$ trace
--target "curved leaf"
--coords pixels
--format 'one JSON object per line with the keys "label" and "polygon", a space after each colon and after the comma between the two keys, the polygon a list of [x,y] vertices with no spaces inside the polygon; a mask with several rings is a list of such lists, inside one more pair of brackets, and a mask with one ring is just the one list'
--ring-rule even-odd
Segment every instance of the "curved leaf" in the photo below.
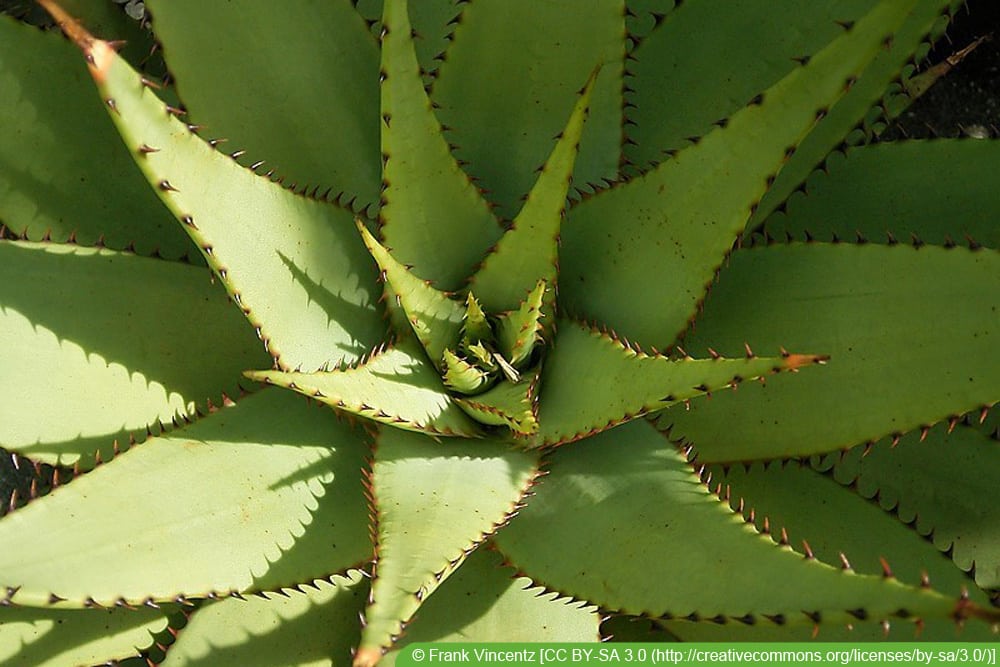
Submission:
{"label": "curved leaf", "polygon": [[407,267],[395,259],[390,252],[375,239],[362,222],[358,221],[357,226],[365,244],[379,266],[393,297],[406,314],[406,318],[431,361],[438,366],[443,365],[444,350],[457,344],[463,320],[466,316],[466,305],[459,301],[452,299],[449,294],[440,291],[412,273]]}
{"label": "curved leaf", "polygon": [[[580,185],[614,178],[617,174],[622,128],[622,63],[624,56],[624,8],[622,0],[581,3],[571,0],[541,3],[531,0],[491,0],[465,4],[451,44],[434,85],[432,99],[439,105],[438,116],[451,130],[448,136],[458,144],[457,156],[469,162],[467,169],[487,189],[501,216],[510,220],[521,207],[520,198],[529,191],[536,178],[534,170],[545,162],[552,138],[561,131],[572,107],[575,92],[596,66],[604,64],[595,85],[590,114],[574,170],[574,182]],[[523,20],[528,11],[532,19]]]}
{"label": "curved leaf", "polygon": [[443,443],[395,429],[383,429],[377,443],[371,483],[377,531],[377,554],[370,604],[365,613],[365,625],[355,664],[373,664],[396,639],[422,603],[465,559],[485,537],[507,522],[537,474],[537,456],[496,443],[466,440],[449,440]]}
{"label": "curved leaf", "polygon": [[672,434],[694,444],[702,461],[732,461],[795,456],[842,449],[921,427],[996,402],[1000,396],[1000,366],[997,361],[995,336],[1000,328],[1000,254],[957,249],[808,244],[794,244],[739,251],[709,299],[697,329],[685,343],[689,350],[711,345],[721,351],[737,351],[746,340],[752,347],[780,344],[831,355],[822,373],[804,374],[794,382],[745,387],[736,395],[719,395],[710,402],[697,403],[689,412],[671,411],[659,418],[662,427],[673,425]]}
{"label": "curved leaf", "polygon": [[254,371],[246,373],[248,378],[291,389],[342,410],[403,429],[438,435],[477,436],[479,427],[465,415],[444,388],[441,378],[412,338],[404,338],[394,346],[377,349],[370,358],[355,365],[332,371],[311,373],[270,371]]}
{"label": "curved leaf", "polygon": [[[167,437],[153,439],[0,520],[0,541],[19,547],[0,552],[0,585],[12,587],[15,604],[63,608],[126,603],[139,606],[145,602],[272,589],[308,581],[357,564],[371,557],[363,489],[357,474],[368,452],[368,442],[324,408],[317,408],[290,393],[267,389]],[[192,475],[210,475],[210,484],[191,484]]]}
{"label": "curved leaf", "polygon": [[65,610],[24,607],[4,607],[0,612],[0,660],[5,667],[62,667],[69,665],[104,663],[112,659],[123,659],[139,655],[137,649],[152,645],[152,635],[163,630],[168,623],[164,611],[147,609],[137,610],[121,609]]}
{"label": "curved leaf", "polygon": [[520,377],[518,381],[502,380],[486,391],[474,396],[454,399],[459,406],[480,423],[509,427],[517,435],[532,435],[538,431],[537,410],[539,369],[530,374]]}
{"label": "curved leaf", "polygon": [[246,169],[211,148],[170,113],[164,104],[141,84],[140,77],[103,41],[95,40],[65,16],[62,25],[86,54],[91,72],[119,130],[148,179],[194,241],[262,337],[281,368],[313,368],[355,360],[381,341],[385,327],[377,302],[375,267],[354,228],[352,215],[342,208],[294,194]]}
{"label": "curved leaf", "polygon": [[0,442],[4,447],[46,462],[92,467],[97,451],[103,459],[110,459],[117,441],[123,449],[133,440],[145,440],[147,426],[193,416],[225,395],[236,397],[242,390],[238,382],[243,369],[267,363],[267,355],[222,291],[209,284],[210,273],[204,268],[150,259],[109,250],[63,245],[0,241],[0,366],[4,369],[0,388]]}
{"label": "curved leaf", "polygon": [[47,235],[55,241],[65,241],[71,237],[88,246],[102,239],[106,246],[123,250],[134,242],[135,251],[149,255],[155,250],[170,259],[196,257],[195,249],[147,184],[109,122],[77,52],[59,36],[0,16],[0,125],[5,129],[0,135],[0,224],[37,242]]}
{"label": "curved leaf", "polygon": [[321,667],[348,664],[359,637],[357,619],[365,601],[363,577],[356,569],[345,576],[316,581],[305,587],[245,599],[228,599],[205,605],[198,609],[167,651],[162,667],[199,667],[273,665]]}
{"label": "curved leaf", "polygon": [[979,430],[963,426],[951,429],[942,424],[922,434],[915,433],[905,436],[893,447],[891,439],[880,441],[865,454],[860,447],[846,453],[834,466],[833,475],[841,484],[850,485],[866,498],[873,498],[881,508],[891,511],[942,551],[948,553],[960,569],[972,572],[978,585],[990,589],[1000,589],[1000,538],[995,531],[1000,519],[1000,511],[995,503],[983,500],[993,497],[1000,465],[1000,447]]}
{"label": "curved leaf", "polygon": [[380,214],[384,239],[398,260],[414,267],[415,273],[435,282],[443,289],[458,289],[500,234],[501,230],[488,205],[452,155],[426,93],[414,49],[406,0],[386,0],[384,8],[382,50],[381,120],[384,194]]}
{"label": "curved leaf", "polygon": [[[779,358],[707,359],[672,359],[658,353],[647,353],[610,333],[602,332],[569,320],[560,320],[557,337],[545,361],[542,377],[538,419],[539,423],[538,444],[559,444],[580,439],[625,422],[711,392],[738,386],[743,381],[786,370],[795,371],[803,366],[823,362],[822,358],[810,355],[786,354]],[[607,387],[617,387],[617,392],[608,392]]]}
{"label": "curved leaf", "polygon": [[[496,535],[495,541],[507,558],[533,579],[566,594],[600,604],[604,609],[656,616],[707,618],[782,615],[788,624],[813,624],[817,612],[824,622],[846,623],[860,614],[875,619],[895,617],[901,611],[920,618],[945,618],[979,616],[993,621],[999,613],[926,589],[906,586],[895,580],[842,570],[802,556],[758,533],[705,488],[688,464],[648,423],[637,421],[553,452],[549,464],[552,473],[537,485],[534,498],[511,525]],[[739,586],[733,586],[733,574],[742,572]],[[622,563],[642,563],[642,567],[622,567]]]}
{"label": "curved leaf", "polygon": [[809,179],[805,193],[798,193],[789,199],[786,211],[773,213],[766,221],[765,231],[778,239],[789,233],[800,239],[807,231],[820,240],[827,240],[834,234],[843,239],[854,239],[857,234],[875,243],[910,242],[914,236],[921,242],[942,245],[949,241],[963,245],[972,240],[989,248],[1000,248],[1000,208],[993,183],[982,174],[1000,171],[1000,141],[942,140],[912,141],[871,145],[848,150],[846,157],[834,153],[827,161],[825,172],[817,172]]}
{"label": "curved leaf", "polygon": [[[644,175],[599,193],[572,209],[563,230],[560,283],[560,307],[573,316],[600,320],[624,335],[646,345],[666,347],[687,327],[713,278],[775,175],[817,121],[817,114],[844,95],[844,81],[860,73],[881,50],[883,39],[907,17],[914,0],[877,3],[861,20],[809,60],[765,91],[762,96],[732,115],[715,130]],[[663,289],[649,290],[648,285],[664,285]]]}
{"label": "curved leaf", "polygon": [[[595,69],[583,88],[567,122],[516,218],[470,280],[470,288],[489,311],[498,312],[515,309],[523,302],[525,293],[529,292],[539,281],[555,286],[558,270],[558,248],[560,229],[565,212],[568,192],[584,126],[589,110],[591,96],[598,73]],[[554,293],[547,299],[546,310],[550,319],[554,314]]]}
{"label": "curved leaf", "polygon": [[559,598],[557,594],[534,587],[529,579],[515,576],[511,569],[503,569],[500,556],[489,549],[477,549],[422,607],[402,639],[382,664],[392,665],[402,649],[415,642],[570,642],[597,641],[599,616],[593,607]]}
{"label": "curved leaf", "polygon": [[[245,7],[191,0],[147,1],[153,15],[154,27],[181,96],[194,122],[205,125],[209,136],[227,138],[226,151],[247,151],[241,162],[248,164],[263,160],[289,183],[332,189],[339,199],[359,211],[377,204],[380,173],[378,158],[378,48],[362,19],[347,0],[317,3],[301,0]],[[322,81],[313,75],[322,71]]]}

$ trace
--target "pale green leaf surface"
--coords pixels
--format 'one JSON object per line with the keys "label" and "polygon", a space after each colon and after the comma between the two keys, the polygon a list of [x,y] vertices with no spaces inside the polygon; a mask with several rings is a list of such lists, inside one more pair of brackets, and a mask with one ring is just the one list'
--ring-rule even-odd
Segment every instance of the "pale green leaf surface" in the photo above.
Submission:
{"label": "pale green leaf surface", "polygon": [[480,430],[460,409],[446,390],[441,378],[412,338],[407,337],[390,347],[376,350],[369,359],[354,366],[324,372],[308,373],[272,371],[253,371],[246,374],[248,378],[291,389],[345,411],[403,429],[440,435],[476,436]]}
{"label": "pale green leaf surface", "polygon": [[388,30],[382,38],[382,71],[385,76],[381,86],[381,147],[384,164],[382,177],[385,187],[380,215],[384,241],[398,260],[414,267],[415,273],[436,283],[441,289],[454,290],[461,286],[500,235],[501,229],[487,203],[452,155],[424,87],[414,49],[406,0],[386,0],[383,24]]}
{"label": "pale green leaf surface", "polygon": [[533,373],[522,375],[517,383],[502,379],[491,388],[478,395],[455,399],[459,406],[480,423],[504,426],[508,426],[518,435],[532,435],[538,430],[537,413],[537,395],[540,370],[536,369]]}
{"label": "pale green leaf surface", "polygon": [[[550,308],[548,313],[545,312],[545,296],[555,291],[551,284],[541,279],[529,294],[523,300],[517,308],[506,313],[499,317],[497,323],[497,336],[500,353],[512,364],[517,366],[528,360],[535,348],[535,344],[541,341],[544,329],[549,325],[554,315]],[[550,322],[544,320],[549,318]]]}
{"label": "pale green leaf surface", "polygon": [[358,212],[377,203],[380,176],[378,154],[378,51],[376,42],[348,0],[336,0],[320,3],[298,0],[239,7],[224,3],[193,0],[148,1],[155,29],[180,94],[194,122],[205,125],[207,137],[229,139],[222,147],[228,152],[244,149],[246,165],[262,160],[289,184],[330,187]]}
{"label": "pale green leaf surface", "polygon": [[[283,369],[303,367],[309,370],[358,358],[381,341],[386,328],[377,302],[376,269],[354,226],[352,214],[336,206],[297,195],[244,168],[212,148],[167,112],[162,101],[141,85],[137,74],[103,42],[99,41],[86,48],[96,64],[90,69],[104,97],[115,100],[110,114],[149,180],[244,310]],[[146,153],[138,151],[144,145],[158,150]]]}
{"label": "pale green leaf surface", "polygon": [[400,649],[417,642],[567,642],[593,642],[598,638],[598,615],[593,607],[557,598],[559,594],[544,591],[533,586],[529,579],[515,576],[512,570],[502,567],[500,555],[486,549],[479,549],[466,560],[454,575],[424,604],[403,638],[381,664],[394,665]]}
{"label": "pale green leaf surface", "polygon": [[261,345],[219,287],[210,285],[208,269],[100,249],[65,245],[0,241],[0,413],[0,442],[6,448],[49,463],[93,465],[95,452],[110,459],[114,439],[127,448],[131,436],[145,440],[147,427],[204,409],[208,401],[219,404],[224,393],[234,398],[240,391],[241,371],[268,362]]}
{"label": "pale green leaf surface", "polygon": [[80,243],[90,246],[103,235],[106,246],[121,249],[133,242],[138,253],[149,254],[156,248],[165,258],[196,257],[195,249],[151,190],[109,122],[77,51],[57,33],[47,33],[0,15],[0,125],[4,130],[0,135],[0,222],[17,234],[25,232],[30,240],[40,240],[48,233],[53,241],[65,241],[73,232]]}
{"label": "pale green leaf surface", "polygon": [[[535,170],[546,161],[555,137],[564,126],[580,86],[596,66],[603,65],[594,88],[590,117],[586,125],[573,179],[578,186],[617,175],[622,129],[622,61],[624,57],[624,8],[622,0],[603,0],[584,3],[573,0],[540,3],[535,0],[483,0],[465,5],[451,45],[434,84],[432,99],[439,105],[438,116],[452,130],[447,136],[458,145],[457,156],[469,162],[467,169],[487,189],[501,216],[511,220],[521,207],[521,199],[536,180]],[[530,11],[531,21],[522,18]]]}
{"label": "pale green leaf surface", "polygon": [[468,394],[474,393],[488,382],[489,377],[487,373],[464,358],[459,356],[450,350],[446,349],[443,356],[445,371],[442,378],[445,385],[450,388],[461,393]]}
{"label": "pale green leaf surface", "polygon": [[965,246],[969,238],[989,248],[1000,248],[1000,201],[990,175],[1000,171],[1000,142],[993,141],[941,139],[877,144],[850,149],[846,156],[834,153],[826,162],[826,172],[816,172],[807,182],[807,194],[797,193],[790,198],[785,212],[775,212],[766,220],[765,231],[781,240],[787,232],[800,240],[806,231],[824,242],[836,233],[841,239],[852,240],[857,234],[874,243],[887,243],[890,233],[901,243],[911,243],[913,234],[923,242],[942,245],[949,241]]}
{"label": "pale green leaf surface", "polygon": [[[744,107],[729,118],[725,127],[718,128],[640,177],[597,194],[572,209],[563,230],[561,254],[560,307],[573,316],[596,319],[642,344],[666,347],[687,327],[708,287],[766,189],[768,178],[780,170],[789,149],[796,146],[816,123],[817,109],[842,97],[845,79],[860,72],[881,50],[883,37],[904,19],[916,0],[880,2],[852,28],[764,92],[761,103]],[[663,285],[652,291],[648,285]]]}
{"label": "pale green leaf surface", "polygon": [[163,611],[150,609],[134,610],[122,609],[66,610],[25,607],[6,607],[0,610],[0,663],[7,667],[63,667],[70,665],[103,663],[111,659],[121,659],[138,655],[137,649],[152,645],[152,634],[163,630],[168,622]]}
{"label": "pale green leaf surface", "polygon": [[[570,320],[559,320],[557,336],[546,358],[541,380],[538,419],[539,423],[538,444],[556,444],[576,440],[624,422],[707,393],[727,389],[734,384],[784,370],[795,369],[818,360],[808,355],[721,359],[672,359],[656,353],[645,353],[610,335]],[[666,412],[667,418],[683,408]],[[607,387],[617,387],[616,392],[609,392]]]}
{"label": "pale green leaf surface", "polygon": [[703,485],[680,454],[645,421],[637,421],[555,451],[548,460],[549,475],[536,486],[534,497],[516,520],[494,538],[502,553],[531,578],[566,595],[588,600],[608,610],[637,614],[713,617],[735,617],[785,614],[788,624],[813,624],[805,612],[819,611],[826,622],[845,623],[854,618],[848,611],[862,609],[873,619],[892,617],[901,609],[922,618],[946,618],[954,612],[959,600],[934,591],[905,586],[897,581],[840,570],[815,560],[809,560],[756,531]]}
{"label": "pale green leaf surface", "polygon": [[50,593],[67,599],[59,607],[81,607],[89,597],[104,606],[114,606],[120,598],[139,606],[148,598],[168,601],[180,594],[192,597],[218,592],[266,590],[311,580],[356,565],[371,556],[363,490],[358,474],[370,449],[364,437],[338,421],[328,409],[313,405],[288,392],[265,390],[167,437],[153,439],[0,520],[0,542],[18,545],[0,552],[0,586],[18,588],[12,601],[29,606],[48,606]]}
{"label": "pale green leaf surface", "polygon": [[[726,473],[717,465],[710,466],[713,486],[720,483],[730,488],[730,504],[735,510],[743,500],[743,513],[747,518],[753,512],[756,526],[762,530],[767,516],[771,533],[777,536],[784,527],[791,547],[804,554],[803,539],[807,542],[815,557],[837,568],[842,565],[839,554],[844,553],[854,571],[865,574],[884,575],[880,559],[885,559],[895,577],[908,585],[919,586],[925,572],[936,590],[957,597],[970,585],[967,576],[949,562],[933,544],[862,495],[846,491],[832,479],[797,461],[767,463],[754,463],[748,468],[730,465]],[[986,595],[973,589],[969,596],[978,604],[987,603]]]}
{"label": "pale green leaf surface", "polygon": [[996,402],[1000,396],[1000,369],[995,352],[1000,321],[1000,255],[990,251],[971,252],[963,249],[807,244],[792,244],[739,251],[708,300],[697,328],[684,343],[689,352],[711,346],[723,353],[734,353],[746,342],[754,349],[778,345],[830,355],[830,362],[818,373],[802,374],[791,383],[747,384],[736,394],[721,393],[710,402],[693,403],[690,412],[666,411],[660,418],[661,427],[673,426],[672,435],[693,442],[702,461],[732,461],[795,456],[842,449],[910,430]]}
{"label": "pale green leaf surface", "polygon": [[429,438],[396,429],[383,429],[377,442],[372,479],[372,489],[377,515],[378,544],[371,603],[365,613],[366,621],[359,654],[375,654],[388,647],[420,606],[480,542],[508,520],[536,476],[538,461],[536,455],[487,441],[453,440],[438,443]]}
{"label": "pale green leaf surface", "polygon": [[834,477],[843,484],[856,484],[857,491],[866,498],[876,498],[877,505],[896,514],[901,521],[913,524],[913,528],[940,550],[949,553],[956,565],[964,571],[974,570],[975,582],[983,588],[1000,589],[1000,539],[995,528],[1000,524],[1000,509],[993,499],[1000,470],[1000,446],[978,429],[958,425],[949,435],[947,426],[943,424],[930,430],[922,441],[919,433],[907,434],[894,449],[888,439],[878,442],[865,457],[861,447],[847,452],[834,468]]}
{"label": "pale green leaf surface", "polygon": [[[540,281],[555,286],[557,277],[559,233],[566,209],[567,197],[581,138],[589,110],[590,101],[598,72],[596,69],[587,81],[556,144],[542,168],[520,211],[509,228],[470,280],[470,286],[488,311],[501,312],[518,308],[527,293]],[[554,316],[554,290],[547,299],[546,310],[549,317]]]}
{"label": "pale green leaf surface", "polygon": [[176,642],[170,646],[161,667],[268,667],[279,665],[286,667],[328,667],[349,664],[352,649],[357,645],[359,633],[357,620],[365,601],[365,579],[356,569],[343,577],[333,577],[333,583],[320,579],[299,591],[287,590],[282,594],[270,593],[267,600],[254,596],[245,600],[227,599],[201,607],[179,633]]}
{"label": "pale green leaf surface", "polygon": [[366,246],[381,269],[385,280],[391,288],[391,296],[406,314],[406,318],[431,361],[438,366],[443,364],[444,350],[457,344],[463,320],[466,316],[466,305],[461,301],[451,298],[449,294],[437,290],[424,280],[414,274],[375,239],[362,222],[358,221],[357,226]]}

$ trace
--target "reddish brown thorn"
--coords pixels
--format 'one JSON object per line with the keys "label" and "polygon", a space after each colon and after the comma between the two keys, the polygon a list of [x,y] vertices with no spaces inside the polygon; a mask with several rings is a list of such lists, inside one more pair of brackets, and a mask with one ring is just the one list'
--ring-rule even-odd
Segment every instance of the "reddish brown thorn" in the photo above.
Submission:
{"label": "reddish brown thorn", "polygon": [[9,499],[8,508],[8,512],[13,512],[17,507],[19,498],[18,489],[14,488]]}
{"label": "reddish brown thorn", "polygon": [[983,424],[988,416],[989,412],[989,406],[985,406],[981,408],[979,416],[979,424]]}
{"label": "reddish brown thorn", "polygon": [[811,560],[815,558],[810,546],[806,540],[802,540],[802,545],[805,552],[805,559]]}
{"label": "reddish brown thorn", "polygon": [[930,430],[930,426],[923,426],[921,429],[921,434],[919,440],[921,443],[924,442]]}
{"label": "reddish brown thorn", "polygon": [[846,556],[843,552],[839,552],[838,556],[841,563],[841,570],[852,571],[853,569],[849,561]]}
{"label": "reddish brown thorn", "polygon": [[880,562],[884,578],[889,579],[894,578],[894,574],[888,562],[884,557],[880,557]]}
{"label": "reddish brown thorn", "polygon": [[928,573],[924,569],[921,573],[921,582],[920,584],[921,588],[930,588],[931,585]]}
{"label": "reddish brown thorn", "polygon": [[747,342],[744,342],[744,346],[746,357],[747,359],[751,359],[755,358],[756,355],[755,355]]}
{"label": "reddish brown thorn", "polygon": [[169,192],[179,192],[178,189],[171,185],[169,181],[164,179],[159,182],[158,186],[162,191]]}

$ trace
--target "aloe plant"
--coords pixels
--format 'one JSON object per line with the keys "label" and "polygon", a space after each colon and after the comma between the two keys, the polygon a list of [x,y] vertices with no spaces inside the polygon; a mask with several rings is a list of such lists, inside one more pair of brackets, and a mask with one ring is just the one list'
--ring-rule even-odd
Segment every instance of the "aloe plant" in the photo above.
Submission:
{"label": "aloe plant", "polygon": [[147,57],[152,37],[101,2],[43,3],[70,39],[0,16],[0,355],[0,442],[21,465],[45,466],[45,483],[13,498],[0,526],[0,659],[6,664],[329,664],[390,662],[408,642],[478,640],[913,638],[989,638],[1000,617],[989,598],[1000,586],[1000,535],[993,483],[1000,466],[993,406],[999,396],[997,202],[987,177],[1000,157],[996,141],[874,142],[883,125],[923,85],[914,69],[959,3],[947,0],[709,2],[476,0],[229,4],[150,0],[152,28],[166,64]]}

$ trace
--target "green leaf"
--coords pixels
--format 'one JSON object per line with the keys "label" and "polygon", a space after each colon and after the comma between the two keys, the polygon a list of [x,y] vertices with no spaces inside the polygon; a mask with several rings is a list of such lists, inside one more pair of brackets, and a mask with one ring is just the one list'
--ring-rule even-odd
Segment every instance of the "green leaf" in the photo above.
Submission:
{"label": "green leaf", "polygon": [[195,416],[209,405],[240,394],[240,374],[244,368],[267,363],[268,356],[222,291],[208,282],[211,275],[205,268],[151,259],[114,251],[66,245],[0,241],[0,366],[4,369],[0,388],[0,440],[4,447],[43,461],[91,468],[97,451],[106,461],[115,449],[146,438],[147,427]]}
{"label": "green leaf", "polygon": [[152,634],[163,630],[168,623],[163,611],[147,609],[136,610],[122,609],[67,610],[24,607],[4,607],[0,612],[0,660],[5,667],[62,667],[70,665],[103,663],[111,659],[123,659],[138,655],[137,648],[152,645]]}
{"label": "green leaf", "polygon": [[0,125],[5,129],[0,135],[0,222],[11,230],[37,242],[47,235],[54,241],[65,241],[72,237],[88,246],[102,238],[106,246],[123,250],[132,243],[141,254],[150,254],[155,250],[168,259],[197,256],[193,246],[145,182],[102,108],[78,53],[57,34],[47,33],[0,15]]}
{"label": "green leaf", "polygon": [[[559,321],[557,337],[546,358],[541,383],[538,444],[558,444],[580,439],[630,420],[704,394],[736,386],[744,381],[784,370],[793,370],[823,360],[811,355],[786,355],[780,358],[706,359],[672,359],[657,353],[648,353],[610,333],[599,331],[573,321],[564,319]],[[616,394],[607,392],[608,386],[619,388]]]}
{"label": "green leaf", "polygon": [[377,301],[375,267],[353,225],[353,217],[348,211],[324,202],[297,195],[239,165],[214,150],[169,113],[162,102],[140,83],[140,77],[105,42],[95,41],[70,23],[66,25],[93,64],[89,66],[103,98],[111,100],[110,114],[150,183],[182,224],[269,347],[281,368],[288,369],[301,366],[311,369],[356,360],[383,339],[385,326]]}
{"label": "green leaf", "polygon": [[818,612],[826,623],[845,623],[862,613],[873,619],[894,618],[900,610],[920,618],[952,618],[954,614],[994,619],[998,614],[931,590],[906,586],[895,580],[843,570],[804,557],[760,534],[703,486],[681,455],[646,422],[637,421],[553,452],[549,462],[550,474],[536,486],[535,495],[516,521],[495,536],[497,545],[510,561],[534,580],[567,595],[591,601],[610,611],[678,617],[694,614],[701,618],[782,615],[788,624],[814,624],[811,614]]}
{"label": "green leaf", "polygon": [[537,456],[488,441],[452,440],[442,443],[396,429],[383,429],[376,445],[371,485],[377,531],[377,553],[371,595],[356,664],[372,664],[395,640],[426,597],[432,594],[482,541],[510,519],[537,474]]}
{"label": "green leaf", "polygon": [[465,322],[463,334],[463,342],[468,345],[472,345],[484,341],[491,341],[493,337],[493,333],[488,321],[487,317],[480,303],[473,293],[469,292],[467,296],[466,301],[466,307]]}
{"label": "green leaf", "polygon": [[512,570],[503,568],[500,556],[486,548],[475,551],[435,594],[425,603],[402,639],[381,664],[392,665],[402,649],[415,642],[545,642],[568,641],[580,642],[595,641],[598,637],[598,616],[593,608],[582,603],[559,599],[558,594],[535,587],[529,579],[516,576]]}
{"label": "green leaf", "polygon": [[574,93],[595,67],[604,64],[594,86],[591,111],[574,171],[574,182],[579,185],[616,178],[622,130],[622,76],[624,17],[622,0],[603,0],[585,3],[569,0],[541,3],[531,0],[506,0],[465,4],[451,45],[434,84],[433,95],[442,122],[452,129],[459,157],[469,162],[467,169],[489,192],[502,217],[510,220],[521,207],[521,199],[536,181],[535,170],[546,161],[552,138],[561,131],[573,105]]}
{"label": "green leaf", "polygon": [[356,364],[331,371],[310,373],[271,371],[250,371],[245,374],[249,378],[293,390],[347,412],[403,429],[438,435],[477,436],[479,427],[465,415],[445,389],[439,376],[412,338],[403,338],[397,344],[376,349],[371,357]]}
{"label": "green leaf", "polygon": [[228,599],[205,605],[197,610],[169,648],[161,667],[215,667],[221,665],[279,665],[313,667],[349,664],[352,649],[356,646],[360,635],[357,620],[365,601],[363,577],[356,569],[343,577],[330,577],[330,581],[320,580],[277,593],[268,593],[266,598]]}
{"label": "green leaf", "polygon": [[[364,437],[339,421],[325,408],[320,409],[289,393],[267,389],[167,437],[153,439],[0,520],[0,542],[19,546],[0,552],[0,585],[14,589],[13,603],[32,606],[81,607],[92,603],[108,607],[124,602],[140,607],[144,602],[262,590],[309,581],[355,565],[371,557],[363,488],[357,474],[370,450]],[[192,475],[210,475],[210,483],[192,484]]]}
{"label": "green leaf", "polygon": [[357,226],[366,246],[378,264],[396,302],[403,310],[409,323],[428,356],[435,365],[442,367],[444,353],[447,348],[454,347],[458,341],[462,323],[466,316],[466,306],[451,298],[449,294],[435,289],[431,284],[411,273],[408,268],[399,262],[374,238],[361,221],[357,221]]}
{"label": "green leaf", "polygon": [[444,384],[448,387],[464,394],[474,394],[489,381],[489,376],[485,371],[467,361],[450,350],[446,349],[443,356],[445,371],[443,378]]}
{"label": "green leaf", "polygon": [[[550,283],[540,279],[535,287],[515,310],[510,311],[498,318],[497,329],[498,344],[501,354],[515,366],[522,364],[530,357],[535,348],[535,344],[541,341],[545,324],[543,320],[544,298],[547,292],[553,291]],[[550,318],[555,314],[550,311],[548,314]]]}
{"label": "green leaf", "polygon": [[914,68],[910,61],[920,59],[929,47],[924,41],[932,34],[942,32],[947,22],[946,11],[957,11],[961,4],[960,0],[920,0],[913,4],[908,17],[891,35],[891,37],[865,70],[849,87],[842,99],[835,104],[800,145],[761,201],[748,226],[756,227],[797,188],[824,159],[846,141],[858,141],[858,137],[849,134],[860,124],[885,115],[891,96],[900,97],[893,88],[898,80],[907,78]]}
{"label": "green leaf", "polygon": [[[157,39],[163,44],[167,65],[177,81],[177,88],[195,123],[205,124],[207,136],[226,139],[225,152],[246,151],[240,162],[250,164],[262,160],[290,185],[331,187],[340,200],[358,212],[369,207],[372,214],[378,198],[379,180],[377,107],[378,103],[378,48],[362,19],[347,0],[336,0],[318,4],[301,0],[250,7],[235,7],[223,2],[206,4],[193,0],[147,2],[153,14]],[[321,83],[313,74],[322,71]]]}
{"label": "green leaf", "polygon": [[537,414],[538,384],[540,369],[521,378],[516,383],[511,381],[500,381],[487,391],[472,397],[454,399],[459,406],[480,423],[509,427],[516,435],[531,435],[537,432],[538,428]]}
{"label": "green leaf", "polygon": [[827,160],[825,172],[817,172],[809,179],[806,190],[789,199],[786,212],[776,212],[767,219],[765,229],[771,236],[783,239],[787,232],[800,239],[807,231],[820,240],[827,240],[834,234],[843,239],[853,239],[858,235],[875,243],[911,242],[914,236],[921,242],[942,245],[949,242],[965,245],[969,239],[990,248],[1000,248],[1000,207],[991,180],[983,175],[1000,171],[1000,141],[943,140],[911,141],[870,145],[849,150],[845,156],[834,154]]}
{"label": "green leaf", "polygon": [[[498,312],[515,309],[523,302],[525,293],[530,291],[540,280],[554,287],[557,278],[559,233],[566,207],[567,196],[598,70],[595,70],[585,84],[566,124],[517,217],[471,279],[470,287],[489,311]],[[555,296],[553,291],[546,303],[547,316],[553,317]]]}
{"label": "green leaf", "polygon": [[672,434],[694,444],[702,461],[736,461],[804,455],[847,448],[895,433],[902,433],[996,402],[1000,396],[1000,369],[995,352],[998,327],[997,295],[1000,291],[1000,255],[957,249],[808,244],[791,244],[736,252],[720,284],[713,291],[697,329],[684,344],[690,351],[710,345],[723,352],[739,350],[746,341],[753,347],[780,345],[831,355],[830,363],[819,373],[803,374],[794,381],[741,388],[737,396],[723,394],[692,406],[689,412],[669,411],[659,418],[660,427],[673,426]]}
{"label": "green leaf", "polygon": [[416,273],[436,283],[443,289],[453,290],[461,287],[488,249],[500,235],[501,230],[488,205],[452,155],[424,87],[414,49],[406,0],[387,0],[384,5],[382,49],[381,120],[384,194],[380,216],[384,240],[399,260],[414,267]]}
{"label": "green leaf", "polygon": [[[563,229],[559,305],[570,315],[600,320],[624,335],[646,345],[667,346],[688,326],[714,277],[774,175],[816,123],[817,113],[843,96],[845,80],[860,73],[882,49],[882,40],[905,19],[916,0],[881,2],[839,38],[764,92],[761,98],[732,115],[716,129],[645,175],[597,194],[573,209]],[[650,290],[648,285],[665,285],[669,288]]]}
{"label": "green leaf", "polygon": [[855,488],[863,497],[874,499],[881,508],[891,511],[951,558],[962,571],[973,571],[977,585],[989,589],[1000,589],[1000,539],[994,530],[1000,520],[1000,510],[992,500],[1000,467],[1000,449],[995,441],[979,430],[965,426],[952,429],[942,424],[922,434],[915,433],[904,436],[894,448],[890,438],[879,442],[865,454],[860,447],[845,453],[833,468],[833,475],[841,483]]}

